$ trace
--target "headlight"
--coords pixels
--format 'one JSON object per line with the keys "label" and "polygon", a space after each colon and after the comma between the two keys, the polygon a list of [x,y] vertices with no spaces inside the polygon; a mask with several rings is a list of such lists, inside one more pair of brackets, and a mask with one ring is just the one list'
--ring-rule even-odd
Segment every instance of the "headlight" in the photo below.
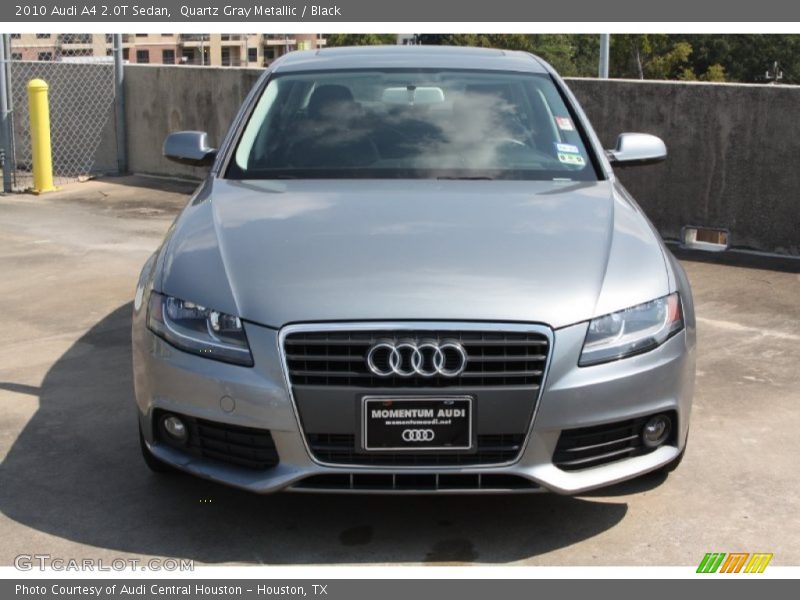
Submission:
{"label": "headlight", "polygon": [[660,345],[684,326],[680,298],[677,292],[649,302],[593,319],[589,326],[579,361],[579,366],[587,366],[619,359],[648,351]]}
{"label": "headlight", "polygon": [[153,332],[177,348],[213,359],[252,367],[253,361],[242,323],[238,317],[224,313],[184,300],[151,292],[149,303],[147,320],[148,326]]}

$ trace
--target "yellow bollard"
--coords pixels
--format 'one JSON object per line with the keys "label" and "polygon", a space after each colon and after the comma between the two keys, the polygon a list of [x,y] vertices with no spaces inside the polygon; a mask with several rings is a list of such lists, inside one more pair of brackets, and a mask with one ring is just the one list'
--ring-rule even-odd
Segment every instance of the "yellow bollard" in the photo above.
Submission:
{"label": "yellow bollard", "polygon": [[33,179],[34,183],[33,192],[37,194],[57,190],[53,183],[52,160],[48,95],[48,84],[40,79],[33,79],[28,84],[27,89],[28,93],[33,165]]}

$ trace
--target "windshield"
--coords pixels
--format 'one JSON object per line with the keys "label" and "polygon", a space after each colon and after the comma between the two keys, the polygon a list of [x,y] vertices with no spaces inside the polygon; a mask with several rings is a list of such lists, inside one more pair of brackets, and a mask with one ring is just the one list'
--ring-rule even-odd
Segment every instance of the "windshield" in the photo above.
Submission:
{"label": "windshield", "polygon": [[597,176],[577,126],[552,80],[546,75],[479,71],[439,70],[355,71],[291,73],[272,77],[258,101],[236,147],[227,175],[234,179],[297,178],[443,178],[549,180],[597,180]]}

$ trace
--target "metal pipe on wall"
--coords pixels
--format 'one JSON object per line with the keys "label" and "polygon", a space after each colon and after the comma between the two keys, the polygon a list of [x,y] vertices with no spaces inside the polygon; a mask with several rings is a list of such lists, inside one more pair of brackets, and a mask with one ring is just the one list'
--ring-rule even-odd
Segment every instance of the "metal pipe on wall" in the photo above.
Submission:
{"label": "metal pipe on wall", "polygon": [[609,76],[610,41],[610,34],[600,34],[600,53],[599,60],[598,77],[606,80]]}
{"label": "metal pipe on wall", "polygon": [[117,154],[118,174],[124,174],[128,171],[125,105],[124,78],[123,43],[121,34],[114,34],[113,38],[114,44],[114,73],[115,95],[115,123]]}

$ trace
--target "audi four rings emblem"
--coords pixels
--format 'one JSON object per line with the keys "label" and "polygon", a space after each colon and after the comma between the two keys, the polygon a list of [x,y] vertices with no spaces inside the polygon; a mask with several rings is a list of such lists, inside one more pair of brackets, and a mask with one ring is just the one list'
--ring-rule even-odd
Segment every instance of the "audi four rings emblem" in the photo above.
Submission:
{"label": "audi four rings emblem", "polygon": [[367,364],[370,371],[376,375],[384,377],[395,375],[406,377],[417,375],[424,377],[432,377],[438,375],[446,377],[457,377],[465,370],[468,360],[467,352],[459,343],[452,341],[439,342],[431,341],[424,341],[420,343],[405,341],[397,343],[390,341],[382,341],[371,347],[367,356]]}
{"label": "audi four rings emblem", "polygon": [[402,431],[402,439],[407,442],[426,442],[433,441],[435,437],[434,431],[430,429],[406,429]]}

